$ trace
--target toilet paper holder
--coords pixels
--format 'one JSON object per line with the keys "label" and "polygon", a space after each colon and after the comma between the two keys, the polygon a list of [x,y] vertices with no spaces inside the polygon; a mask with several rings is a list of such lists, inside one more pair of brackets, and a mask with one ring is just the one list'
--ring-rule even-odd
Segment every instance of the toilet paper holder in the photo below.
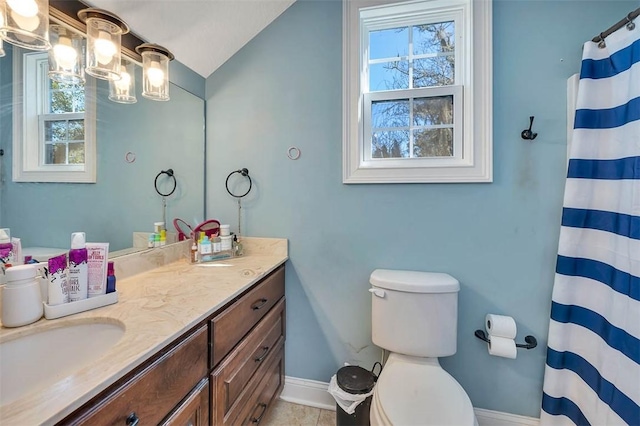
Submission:
{"label": "toilet paper holder", "polygon": [[[516,343],[516,348],[523,348],[528,350],[537,347],[537,340],[533,335],[528,335],[524,337],[525,343],[521,344]],[[474,334],[478,338],[482,340],[487,343],[491,341],[483,330],[476,330]]]}

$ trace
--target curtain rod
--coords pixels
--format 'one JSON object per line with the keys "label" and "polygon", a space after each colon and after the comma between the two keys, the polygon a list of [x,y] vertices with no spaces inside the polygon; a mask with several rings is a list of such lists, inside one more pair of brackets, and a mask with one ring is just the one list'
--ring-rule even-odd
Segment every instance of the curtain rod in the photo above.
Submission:
{"label": "curtain rod", "polygon": [[604,40],[608,36],[614,32],[621,28],[630,22],[631,22],[640,15],[640,8],[639,8],[629,13],[625,18],[624,18],[609,28],[605,31],[596,36],[592,40],[593,42],[598,43]]}

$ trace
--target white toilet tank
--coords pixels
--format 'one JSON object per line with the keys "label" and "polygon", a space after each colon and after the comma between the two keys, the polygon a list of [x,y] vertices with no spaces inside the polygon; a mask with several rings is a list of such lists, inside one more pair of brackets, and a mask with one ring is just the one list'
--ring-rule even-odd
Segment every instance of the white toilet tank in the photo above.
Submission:
{"label": "white toilet tank", "polygon": [[459,282],[449,274],[441,273],[376,269],[370,276],[372,299],[372,339],[374,344],[392,352],[419,357],[436,357],[449,356],[456,353],[458,292],[460,287]]}

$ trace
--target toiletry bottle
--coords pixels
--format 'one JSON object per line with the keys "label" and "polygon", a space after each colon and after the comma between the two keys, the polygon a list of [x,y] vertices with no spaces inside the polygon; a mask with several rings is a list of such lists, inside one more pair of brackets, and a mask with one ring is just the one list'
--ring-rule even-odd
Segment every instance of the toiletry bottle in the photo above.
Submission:
{"label": "toiletry bottle", "polygon": [[195,239],[192,239],[192,245],[190,251],[190,262],[193,263],[197,263],[198,261],[198,247],[196,243]]}
{"label": "toiletry bottle", "polygon": [[154,246],[154,242],[155,240],[154,235],[155,234],[151,233],[148,238],[148,248],[153,248]]}
{"label": "toiletry bottle", "polygon": [[236,235],[234,235],[233,250],[233,256],[242,256],[244,253],[242,244],[239,237]]}
{"label": "toiletry bottle", "polygon": [[88,292],[88,279],[87,256],[87,250],[85,244],[86,238],[84,232],[74,232],[72,235],[71,248],[69,255],[69,264],[68,285],[70,302],[86,299]]}
{"label": "toiletry bottle", "polygon": [[221,252],[222,251],[221,244],[221,238],[217,235],[216,235],[212,238],[213,240],[212,244],[213,248],[213,253],[216,254]]}
{"label": "toiletry bottle", "polygon": [[4,264],[11,263],[12,251],[13,246],[12,246],[10,234],[10,228],[0,228],[0,262]]}
{"label": "toiletry bottle", "polygon": [[113,260],[108,262],[107,273],[107,283],[106,294],[111,293],[116,291],[116,280],[114,268],[114,264]]}
{"label": "toiletry bottle", "polygon": [[200,245],[200,261],[203,262],[210,261],[212,257],[212,245],[208,237],[205,235]]}
{"label": "toiletry bottle", "polygon": [[165,246],[166,244],[166,230],[162,229],[160,233],[160,246]]}

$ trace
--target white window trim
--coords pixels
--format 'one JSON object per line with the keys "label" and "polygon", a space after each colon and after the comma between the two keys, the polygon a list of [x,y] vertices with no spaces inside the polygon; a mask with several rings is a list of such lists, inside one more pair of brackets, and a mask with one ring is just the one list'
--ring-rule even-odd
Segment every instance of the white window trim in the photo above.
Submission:
{"label": "white window trim", "polygon": [[[453,164],[447,164],[447,160],[435,159],[421,159],[417,164],[414,159],[394,160],[403,162],[404,166],[399,168],[394,162],[379,162],[374,166],[366,162],[364,153],[363,96],[359,86],[366,83],[361,80],[361,53],[360,9],[402,3],[396,0],[343,0],[343,183],[429,183],[492,182],[492,126],[493,122],[492,79],[492,0],[472,0],[470,6],[472,19],[469,37],[472,50],[470,57],[472,66],[466,68],[472,71],[463,89],[464,109],[464,138],[471,148],[464,156],[464,160]],[[454,0],[422,0],[403,3],[409,5],[427,2],[433,9],[454,7],[461,2]]]}
{"label": "white window trim", "polygon": [[[42,83],[38,81],[36,68],[39,64],[41,53],[22,53],[18,51],[14,53],[13,62],[14,87],[13,94],[14,113],[13,118],[13,182],[22,182],[96,183],[96,86],[93,78],[87,78],[85,86],[85,110],[84,114],[85,126],[85,165],[49,165],[43,164],[44,155],[43,151],[44,147],[38,134],[40,128],[39,117],[28,114],[29,109],[33,109],[38,103],[42,104],[46,101],[42,97]],[[38,89],[25,94],[24,89],[25,79],[32,79],[31,84],[39,86]]]}

